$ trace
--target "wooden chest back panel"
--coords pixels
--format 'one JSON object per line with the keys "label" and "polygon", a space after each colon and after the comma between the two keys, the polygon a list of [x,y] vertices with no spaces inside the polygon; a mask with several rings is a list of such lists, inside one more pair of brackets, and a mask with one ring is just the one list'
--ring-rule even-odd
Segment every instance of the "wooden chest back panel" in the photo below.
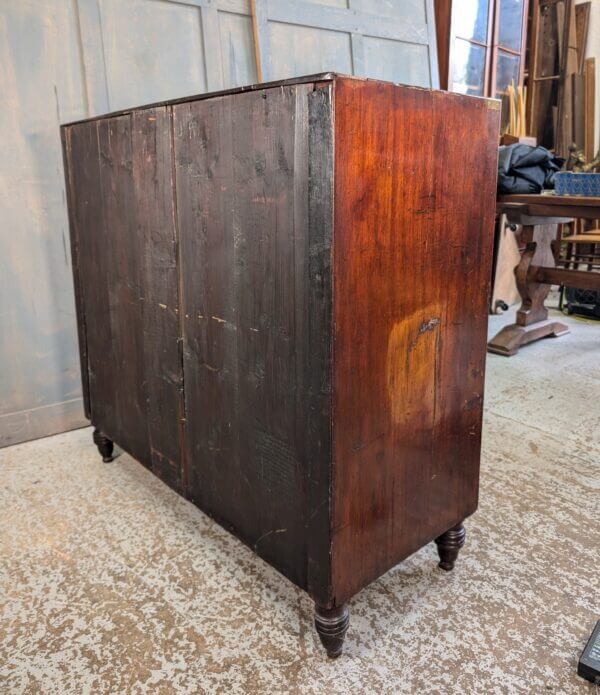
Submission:
{"label": "wooden chest back panel", "polygon": [[177,253],[174,218],[170,127],[168,110],[164,107],[72,126],[66,135],[69,164],[69,196],[73,203],[73,219],[77,248],[77,271],[81,287],[85,341],[91,415],[93,423],[177,490],[182,491],[182,463],[180,453],[182,409],[182,373],[178,326]]}
{"label": "wooden chest back panel", "polygon": [[[187,458],[189,462],[189,496],[203,509],[239,535],[259,554],[299,585],[306,588],[308,562],[309,466],[329,466],[328,442],[320,433],[329,428],[329,416],[322,408],[322,391],[327,381],[320,343],[328,344],[329,328],[322,321],[325,300],[311,286],[309,267],[310,256],[323,251],[323,227],[309,232],[309,99],[314,85],[306,84],[251,92],[173,106],[177,202],[180,229]],[[318,532],[328,538],[327,522]],[[317,563],[320,569],[328,563],[326,555]]]}
{"label": "wooden chest back panel", "polygon": [[334,597],[338,603],[476,509],[477,498],[488,294],[495,195],[496,140],[499,116],[494,102],[386,84],[338,79],[335,90],[335,119],[334,328],[333,422],[334,436],[332,569]]}
{"label": "wooden chest back panel", "polygon": [[68,126],[63,130],[84,381],[93,424],[244,541],[325,607],[340,603],[414,551],[476,510],[477,498],[486,325],[499,111],[488,101],[382,83],[324,76],[149,107]]}
{"label": "wooden chest back panel", "polygon": [[144,386],[148,443],[152,470],[179,493],[185,492],[187,467],[183,442],[185,419],[183,395],[183,375],[181,333],[181,311],[179,295],[179,256],[174,187],[174,157],[170,107],[160,107],[132,113],[133,143],[134,156],[133,161],[136,225],[139,242],[137,249],[141,266],[141,285],[143,301],[143,352],[138,359],[143,359]]}

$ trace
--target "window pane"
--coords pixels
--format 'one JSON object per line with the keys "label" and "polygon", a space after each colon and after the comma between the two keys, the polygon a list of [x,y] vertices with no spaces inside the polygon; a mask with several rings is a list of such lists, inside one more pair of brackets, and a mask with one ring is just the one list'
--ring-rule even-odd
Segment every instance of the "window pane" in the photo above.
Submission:
{"label": "window pane", "polygon": [[516,51],[520,51],[521,47],[522,23],[523,11],[523,0],[500,0],[499,7],[499,26],[498,41],[499,45]]}
{"label": "window pane", "polygon": [[519,65],[520,57],[505,53],[499,50],[498,54],[496,76],[495,96],[502,99],[502,104],[501,127],[503,131],[509,123],[509,102],[507,92],[508,86],[514,81],[515,90],[518,86],[519,70]]}
{"label": "window pane", "polygon": [[484,78],[486,51],[484,47],[479,46],[460,39],[456,39],[454,45],[454,49],[452,58],[453,62],[453,80],[452,91],[470,95],[482,96],[484,91]]}
{"label": "window pane", "polygon": [[519,56],[512,55],[499,50],[498,55],[496,75],[496,96],[500,97],[506,94],[508,86],[514,81],[515,90],[518,85],[519,69],[519,64],[520,60]]}
{"label": "window pane", "polygon": [[481,42],[487,42],[488,14],[488,10],[489,0],[463,0],[454,3],[453,20],[455,35],[467,39],[472,39]]}

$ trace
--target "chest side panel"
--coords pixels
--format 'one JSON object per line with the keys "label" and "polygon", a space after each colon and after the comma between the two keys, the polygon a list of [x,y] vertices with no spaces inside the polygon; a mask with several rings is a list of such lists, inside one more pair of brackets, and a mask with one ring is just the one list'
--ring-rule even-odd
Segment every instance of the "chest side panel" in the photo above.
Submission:
{"label": "chest side panel", "polygon": [[327,466],[329,459],[329,377],[325,362],[329,359],[328,296],[323,272],[331,224],[310,228],[309,124],[313,84],[285,86],[173,106],[177,200],[181,245],[181,256],[187,458],[189,469],[189,490],[192,500],[249,544],[259,554],[303,588],[308,585],[310,506],[322,492],[311,490],[311,467]]}
{"label": "chest side panel", "polygon": [[336,81],[334,270],[333,521],[333,591],[340,602],[414,551],[473,512],[477,504],[487,313],[495,197],[498,115],[494,102],[386,84],[340,80]]}
{"label": "chest side panel", "polygon": [[70,126],[66,129],[69,157],[69,179],[72,232],[78,248],[78,275],[82,298],[79,321],[85,325],[86,353],[92,423],[176,489],[182,489],[181,435],[182,413],[182,372],[179,335],[177,253],[172,182],[172,156],[169,114],[165,107]]}

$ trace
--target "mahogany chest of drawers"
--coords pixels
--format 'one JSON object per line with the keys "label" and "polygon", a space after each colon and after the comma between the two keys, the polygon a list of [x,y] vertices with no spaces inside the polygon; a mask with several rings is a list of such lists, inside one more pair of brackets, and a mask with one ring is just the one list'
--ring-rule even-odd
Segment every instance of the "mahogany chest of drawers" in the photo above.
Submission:
{"label": "mahogany chest of drawers", "polygon": [[237,536],[316,601],[316,627],[330,656],[338,656],[348,623],[347,601],[359,590],[425,544],[437,539],[443,569],[451,569],[465,537],[462,522],[477,506],[487,312],[495,198],[499,102],[330,74],[324,74],[142,107],[62,127],[85,407],[103,458],[110,460],[113,441]]}

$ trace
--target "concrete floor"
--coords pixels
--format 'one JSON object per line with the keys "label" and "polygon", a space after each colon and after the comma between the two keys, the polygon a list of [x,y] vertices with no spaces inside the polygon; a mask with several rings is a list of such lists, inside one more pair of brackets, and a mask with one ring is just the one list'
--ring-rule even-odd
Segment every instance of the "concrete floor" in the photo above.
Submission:
{"label": "concrete floor", "polygon": [[[313,631],[311,600],[125,454],[110,465],[100,463],[88,428],[0,451],[0,693],[114,694],[119,693],[412,693],[504,694],[509,693],[593,693],[595,688],[575,676],[577,658],[600,612],[600,417],[600,324],[569,319],[571,335],[530,345],[513,359],[489,355],[480,508],[467,523],[468,541],[453,574],[437,569],[434,547],[426,547],[359,594],[351,603],[351,623],[343,658],[328,662]],[[491,318],[490,333],[494,333],[510,316]]]}

